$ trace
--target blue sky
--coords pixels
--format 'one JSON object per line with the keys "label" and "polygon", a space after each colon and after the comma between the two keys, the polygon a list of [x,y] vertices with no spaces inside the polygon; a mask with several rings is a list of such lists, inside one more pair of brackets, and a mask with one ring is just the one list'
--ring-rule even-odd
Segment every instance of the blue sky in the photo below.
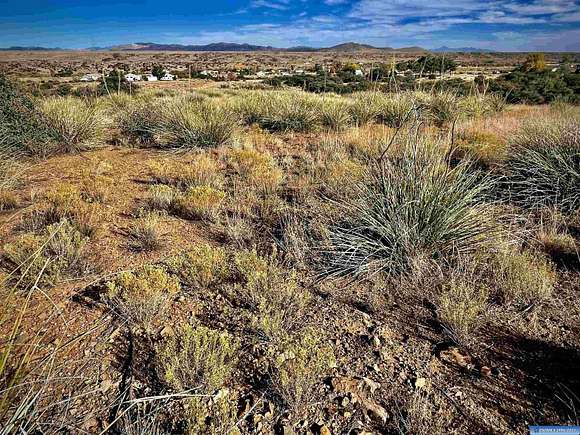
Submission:
{"label": "blue sky", "polygon": [[427,48],[435,48],[444,45],[455,47],[466,46],[501,50],[580,51],[580,0],[409,0],[253,0],[235,1],[218,0],[124,1],[102,0],[0,0],[0,48],[15,45],[36,45],[52,47],[80,48],[92,46],[104,46],[141,41],[164,43],[203,44],[213,42],[243,42],[281,47],[304,45],[319,47],[350,41],[396,47],[418,45]]}

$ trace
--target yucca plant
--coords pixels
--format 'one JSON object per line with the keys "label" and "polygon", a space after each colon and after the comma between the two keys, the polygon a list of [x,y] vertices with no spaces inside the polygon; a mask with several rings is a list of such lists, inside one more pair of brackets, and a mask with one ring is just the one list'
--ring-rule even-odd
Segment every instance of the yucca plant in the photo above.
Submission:
{"label": "yucca plant", "polygon": [[441,91],[442,92],[437,92],[431,95],[428,102],[428,107],[430,116],[434,124],[439,127],[453,123],[460,116],[461,112],[457,95],[451,92]]}
{"label": "yucca plant", "polygon": [[563,212],[568,213],[577,211],[580,207],[580,123],[576,120],[551,120],[538,122],[526,125],[512,140],[509,157],[506,163],[507,185],[512,199],[529,208],[540,208],[546,206],[556,207]]}
{"label": "yucca plant", "polygon": [[55,144],[55,152],[73,152],[88,148],[97,145],[102,138],[106,120],[100,108],[97,104],[79,99],[74,97],[53,97],[41,102],[41,109],[48,125],[50,134]]}
{"label": "yucca plant", "polygon": [[487,192],[494,186],[490,178],[476,174],[465,162],[451,169],[443,157],[423,144],[416,144],[407,148],[401,157],[383,162],[357,185],[358,195],[348,197],[337,204],[344,218],[330,227],[328,245],[320,250],[327,262],[325,276],[349,275],[354,276],[367,276],[379,273],[390,275],[408,272],[416,260],[425,259],[440,261],[450,260],[454,256],[468,252],[487,242],[497,231],[487,198]]}
{"label": "yucca plant", "polygon": [[412,112],[415,107],[415,103],[409,95],[405,94],[394,94],[390,97],[380,99],[378,107],[378,113],[377,117],[379,121],[392,128],[401,128],[405,123],[411,119]]}
{"label": "yucca plant", "polygon": [[333,98],[322,100],[320,115],[322,126],[335,131],[343,130],[352,124],[352,118],[350,114],[350,105],[347,100]]}
{"label": "yucca plant", "polygon": [[236,123],[235,119],[228,109],[215,103],[197,100],[192,102],[184,101],[177,101],[169,105],[162,111],[161,120],[157,129],[157,135],[161,144],[172,146],[188,148],[198,148],[216,147],[226,143],[232,138]]}

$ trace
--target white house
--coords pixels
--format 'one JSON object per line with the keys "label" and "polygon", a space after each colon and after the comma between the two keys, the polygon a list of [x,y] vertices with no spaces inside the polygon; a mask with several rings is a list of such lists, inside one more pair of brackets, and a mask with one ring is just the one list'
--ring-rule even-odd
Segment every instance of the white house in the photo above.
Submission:
{"label": "white house", "polygon": [[97,73],[88,73],[90,74],[85,74],[80,80],[80,81],[85,82],[93,82],[99,80],[101,76],[101,74]]}
{"label": "white house", "polygon": [[164,76],[159,79],[162,81],[171,81],[175,80],[175,76],[169,73],[167,73],[166,71]]}
{"label": "white house", "polygon": [[151,74],[147,74],[145,77],[145,80],[148,81],[157,81],[158,79],[157,77]]}
{"label": "white house", "polygon": [[130,74],[125,74],[125,79],[129,82],[140,81],[142,80],[142,76],[141,75],[129,73]]}

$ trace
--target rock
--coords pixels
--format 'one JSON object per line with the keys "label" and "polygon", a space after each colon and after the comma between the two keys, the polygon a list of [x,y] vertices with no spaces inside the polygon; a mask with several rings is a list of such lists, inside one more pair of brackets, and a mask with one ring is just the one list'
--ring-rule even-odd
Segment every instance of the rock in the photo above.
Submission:
{"label": "rock", "polygon": [[374,347],[378,349],[379,348],[381,347],[381,342],[378,336],[377,335],[373,335],[372,339],[372,343]]}
{"label": "rock", "polygon": [[320,435],[330,435],[332,434],[330,430],[326,425],[322,425],[320,428]]}
{"label": "rock", "polygon": [[332,378],[332,385],[336,392],[350,393],[353,403],[360,403],[364,411],[369,417],[382,421],[384,423],[388,418],[388,412],[370,396],[380,387],[380,384],[368,378],[340,377]]}
{"label": "rock", "polygon": [[350,403],[350,399],[346,396],[342,398],[341,402],[341,406],[345,407],[349,405]]}
{"label": "rock", "polygon": [[480,370],[481,375],[485,377],[487,377],[491,376],[492,372],[491,368],[487,366],[482,366]]}
{"label": "rock", "polygon": [[160,331],[160,335],[165,338],[170,337],[174,335],[174,332],[170,325],[165,325]]}
{"label": "rock", "polygon": [[376,390],[381,388],[381,385],[377,382],[376,382],[369,378],[365,377],[362,378],[364,383],[368,388],[370,390],[370,394],[374,394],[374,393]]}
{"label": "rock", "polygon": [[103,380],[100,384],[100,389],[102,393],[106,393],[112,386],[112,382],[109,380]]}
{"label": "rock", "polygon": [[426,385],[426,380],[427,379],[420,377],[416,379],[414,384],[415,386],[415,388],[424,388]]}

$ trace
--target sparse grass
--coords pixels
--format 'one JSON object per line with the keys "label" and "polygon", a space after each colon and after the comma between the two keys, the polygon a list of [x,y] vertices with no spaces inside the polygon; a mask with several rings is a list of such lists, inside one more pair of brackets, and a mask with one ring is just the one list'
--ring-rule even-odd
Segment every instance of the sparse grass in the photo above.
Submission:
{"label": "sparse grass", "polygon": [[180,195],[179,191],[173,187],[161,184],[152,185],[149,189],[149,194],[148,203],[151,208],[155,210],[163,210],[170,211],[174,206],[176,198]]}
{"label": "sparse grass", "polygon": [[176,277],[170,275],[164,268],[156,266],[147,266],[135,272],[123,272],[114,279],[106,284],[107,291],[104,297],[114,310],[122,317],[148,331],[152,329],[155,320],[163,316],[170,305],[171,301],[180,290],[180,284]]}
{"label": "sparse grass", "polygon": [[55,147],[54,151],[59,152],[74,152],[96,146],[101,142],[104,131],[105,119],[100,108],[97,104],[88,102],[74,97],[53,97],[42,101],[41,105],[41,109],[48,124],[49,128]]}
{"label": "sparse grass", "polygon": [[174,208],[178,215],[188,219],[198,219],[211,221],[215,221],[220,215],[226,195],[224,191],[218,190],[208,186],[199,186],[189,188],[186,192],[175,197]]}
{"label": "sparse grass", "polygon": [[170,338],[159,347],[157,354],[157,362],[163,379],[176,391],[184,391],[194,388],[203,393],[212,393],[218,389],[223,388],[228,382],[237,363],[239,346],[236,340],[226,332],[222,332],[202,326],[196,326],[185,324],[175,336]]}
{"label": "sparse grass", "polygon": [[439,298],[438,311],[440,319],[450,337],[458,343],[467,343],[472,337],[473,332],[481,325],[481,316],[485,313],[489,291],[485,286],[481,284],[475,276],[468,277],[454,277],[445,285]]}
{"label": "sparse grass", "polygon": [[328,262],[327,275],[342,275],[367,276],[379,273],[393,274],[408,271],[415,258],[427,258],[444,261],[455,255],[469,252],[493,238],[497,228],[486,197],[493,185],[491,180],[471,171],[468,165],[463,164],[450,168],[440,154],[430,150],[423,143],[409,147],[400,158],[384,162],[380,170],[369,175],[368,180],[358,185],[359,195],[341,201],[338,205],[344,217],[329,228],[330,247],[321,249]]}
{"label": "sparse grass", "polygon": [[508,159],[506,163],[507,180],[512,199],[527,207],[537,209],[545,206],[554,207],[565,213],[572,213],[580,209],[580,123],[576,120],[555,120],[551,119],[528,124],[513,138]]}
{"label": "sparse grass", "polygon": [[146,212],[141,216],[128,228],[127,232],[129,240],[129,246],[134,250],[140,252],[148,252],[160,249],[164,243],[164,235],[160,228],[160,214],[155,212]]}
{"label": "sparse grass", "polygon": [[183,189],[184,188],[206,185],[215,188],[219,188],[223,186],[224,180],[218,162],[209,155],[205,153],[200,153],[195,156],[190,163],[185,163],[168,160],[154,162],[149,165],[154,179],[157,182],[164,184],[172,185]]}
{"label": "sparse grass", "polygon": [[460,158],[467,158],[472,160],[485,168],[496,166],[507,158],[507,145],[499,138],[495,134],[471,128],[472,129],[462,129],[457,132],[456,148],[454,150],[454,155]]}
{"label": "sparse grass", "polygon": [[523,306],[532,304],[537,305],[550,299],[556,283],[556,276],[551,264],[539,254],[526,251],[520,252],[508,249],[502,249],[491,260],[491,270],[498,295],[503,302]]}
{"label": "sparse grass", "polygon": [[0,212],[3,211],[11,210],[17,207],[19,202],[17,196],[14,192],[6,190],[0,188]]}
{"label": "sparse grass", "polygon": [[241,182],[249,184],[261,192],[274,192],[280,184],[283,178],[283,174],[271,154],[251,149],[232,149],[228,154],[228,163],[239,177]]}
{"label": "sparse grass", "polygon": [[166,263],[171,271],[178,276],[183,284],[195,290],[206,289],[210,287],[223,282],[229,275],[228,261],[225,250],[219,247],[215,247],[205,244],[199,244],[179,255],[168,259]]}
{"label": "sparse grass", "polygon": [[280,349],[275,361],[275,368],[271,376],[273,389],[293,411],[298,412],[302,411],[317,397],[316,385],[322,381],[324,376],[328,374],[335,361],[334,354],[331,347],[325,344],[321,335],[312,329],[307,329],[297,338],[287,343]]}
{"label": "sparse grass", "polygon": [[62,183],[47,192],[45,196],[45,203],[46,207],[42,213],[46,224],[58,222],[64,219],[68,219],[84,235],[91,237],[95,234],[100,225],[101,212],[98,204],[89,204],[82,199],[81,191],[76,186],[66,183]]}

